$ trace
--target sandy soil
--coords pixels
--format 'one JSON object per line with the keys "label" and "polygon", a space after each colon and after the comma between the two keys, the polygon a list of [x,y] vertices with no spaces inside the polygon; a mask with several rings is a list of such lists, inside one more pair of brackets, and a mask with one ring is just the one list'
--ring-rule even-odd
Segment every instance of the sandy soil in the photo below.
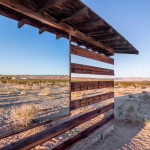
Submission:
{"label": "sandy soil", "polygon": [[[150,117],[150,97],[149,91],[150,93],[150,88],[146,88],[144,89],[132,87],[124,88],[116,87],[115,90],[115,111],[114,109],[115,115],[115,121],[111,122],[115,125],[115,129],[113,133],[103,140],[99,141],[89,148],[89,150],[98,150],[100,149],[109,150],[150,150],[150,122],[149,124]],[[51,127],[66,121],[77,116],[88,112],[100,107],[107,105],[113,101],[113,99],[108,100],[79,109],[73,111],[70,117],[56,121],[55,124],[49,124],[46,126],[25,132],[19,134],[2,140],[1,139],[0,146],[1,147],[17,140],[23,138],[32,134]],[[103,118],[112,113],[112,110],[108,113],[104,114],[89,121],[63,134],[48,141],[41,145],[34,148],[33,150],[49,150],[75,135],[94,124]],[[88,93],[86,90],[81,93],[77,92],[72,95],[73,99],[94,95],[100,93],[104,93],[112,90],[111,88],[106,90],[100,91],[96,90],[90,91],[92,94]],[[88,144],[90,141],[87,137]]]}
{"label": "sandy soil", "polygon": [[30,122],[30,126],[50,120],[69,114],[69,85],[65,83],[61,83],[61,85],[50,84],[44,85],[42,87],[38,85],[31,85],[33,86],[25,85],[17,85],[1,84],[0,87],[0,136],[7,134],[20,129],[24,128],[24,127],[13,119],[12,118],[12,110],[14,109],[18,109],[26,103],[27,107],[33,106],[37,109],[37,113],[34,116],[31,123]]}
{"label": "sandy soil", "polygon": [[114,124],[116,128],[114,132],[102,141],[103,140],[101,140],[97,142],[91,147],[90,146],[89,150],[101,150],[99,149],[108,150],[150,150],[150,123],[144,126],[140,125],[141,126],[135,126],[135,125],[124,122],[121,122],[115,121]]}
{"label": "sandy soil", "polygon": [[[115,128],[114,132],[105,139],[104,140],[100,140],[90,147],[89,150],[101,150],[99,149],[108,150],[150,150],[150,95],[150,88],[141,89],[132,87],[127,87],[129,88],[115,88],[115,97],[116,95],[115,102],[115,120],[113,123],[115,127]],[[134,109],[129,109],[132,107]]]}

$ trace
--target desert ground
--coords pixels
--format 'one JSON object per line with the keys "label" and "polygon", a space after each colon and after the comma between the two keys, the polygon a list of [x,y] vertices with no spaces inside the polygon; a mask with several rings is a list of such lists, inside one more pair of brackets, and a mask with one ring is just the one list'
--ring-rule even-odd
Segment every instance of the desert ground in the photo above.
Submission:
{"label": "desert ground", "polygon": [[[146,85],[142,85],[134,84],[124,86],[120,83],[115,85],[115,88],[101,89],[93,90],[89,91],[75,92],[72,93],[72,100],[78,99],[84,97],[92,96],[101,93],[106,93],[115,90],[115,99],[110,99],[91,105],[75,110],[71,112],[71,116],[58,120],[53,123],[50,123],[46,125],[27,131],[21,133],[4,139],[1,139],[0,146],[1,147],[14,142],[18,140],[26,137],[43,130],[47,128],[50,128],[54,126],[64,122],[70,119],[80,115],[104,106],[109,104],[115,102],[115,109],[108,112],[90,120],[83,124],[44,143],[32,149],[35,150],[48,150],[53,148],[68,139],[76,135],[81,132],[85,129],[96,123],[100,120],[106,117],[114,112],[115,114],[115,120],[109,123],[110,126],[114,126],[114,130],[113,130],[104,138],[101,137],[103,130],[105,130],[105,127],[97,130],[97,131],[73,147],[72,150],[81,149],[97,150],[101,149],[108,150],[150,150],[150,87]],[[44,92],[36,90],[36,100],[32,100],[37,102],[38,106],[38,101],[37,96],[43,100],[39,101],[43,103],[50,104],[46,100],[48,97],[42,94],[37,94]],[[26,94],[31,92],[27,91],[24,88],[20,90],[19,96],[22,97],[22,100],[26,100],[25,95],[30,99],[34,97],[33,94]],[[66,110],[67,104],[63,101],[64,107],[58,105],[57,100],[56,101],[57,107],[61,108],[56,110],[64,108],[65,112],[69,112]],[[88,144],[96,137],[100,138],[92,145]],[[0,121],[4,124],[7,126],[7,121]],[[10,104],[8,100],[4,105]],[[60,91],[64,91],[64,85]],[[10,121],[9,117],[4,120]],[[42,106],[42,108],[46,109],[46,106]],[[23,94],[24,89],[27,92]],[[6,110],[1,113],[7,112],[11,110],[6,111]],[[43,113],[42,118],[46,116]],[[55,99],[54,104],[50,106],[55,106]],[[2,85],[2,89],[4,89],[4,85]],[[46,114],[47,117],[47,111]],[[15,128],[15,126],[12,127]]]}
{"label": "desert ground", "polygon": [[146,86],[140,87],[131,86],[124,88],[120,86],[119,86],[115,88],[115,111],[114,109],[115,115],[115,120],[111,123],[113,123],[115,128],[113,132],[103,140],[100,140],[90,147],[89,150],[101,150],[99,149],[108,150],[150,150],[150,88]]}
{"label": "desert ground", "polygon": [[[44,122],[63,116],[69,114],[69,84],[68,79],[65,83],[65,77],[63,78],[59,78],[57,77],[53,78],[52,82],[49,82],[52,80],[44,76],[42,80],[46,82],[40,82],[40,80],[39,76],[35,78],[35,76],[31,76],[29,80],[27,76],[20,77],[23,79],[6,79],[1,80],[0,89],[0,136],[19,130],[28,127],[26,126],[31,126]],[[30,83],[25,83],[28,82]],[[27,118],[29,119],[24,119]]]}

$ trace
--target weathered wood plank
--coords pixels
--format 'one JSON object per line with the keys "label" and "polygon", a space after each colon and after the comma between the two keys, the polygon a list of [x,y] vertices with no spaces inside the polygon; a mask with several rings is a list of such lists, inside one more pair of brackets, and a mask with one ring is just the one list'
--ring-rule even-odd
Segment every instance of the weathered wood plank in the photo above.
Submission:
{"label": "weathered wood plank", "polygon": [[86,28],[87,29],[92,27],[92,26],[96,27],[94,26],[105,26],[104,22],[101,20],[93,20],[91,21],[77,25],[74,26],[75,29],[81,30]]}
{"label": "weathered wood plank", "polygon": [[131,48],[131,46],[123,44],[119,44],[121,45],[111,45],[109,46],[115,49],[116,48]]}
{"label": "weathered wood plank", "polygon": [[71,101],[71,108],[70,109],[72,110],[80,108],[88,105],[96,103],[102,101],[109,99],[114,97],[114,92],[109,92],[111,93],[107,93],[99,95],[94,96],[81,99]]}
{"label": "weathered wood plank", "polygon": [[18,21],[18,28],[20,28],[25,25],[28,21],[27,19],[22,19]]}
{"label": "weathered wood plank", "polygon": [[76,17],[83,16],[84,15],[88,15],[88,9],[89,8],[85,7],[80,9],[79,10],[74,12],[75,13],[69,14],[69,15],[64,17],[64,18],[61,19],[61,21],[67,21]]}
{"label": "weathered wood plank", "polygon": [[86,34],[89,36],[92,36],[97,34],[108,33],[114,33],[114,30],[111,28],[104,28],[100,29],[96,31],[90,31]]}
{"label": "weathered wood plank", "polygon": [[88,74],[104,75],[114,75],[114,70],[102,68],[94,67],[85,65],[77,64],[72,63],[71,66],[71,73],[75,73]]}
{"label": "weathered wood plank", "polygon": [[122,44],[127,44],[127,42],[122,40],[111,40],[109,41],[103,41],[104,44],[115,45],[122,45],[120,44],[124,45]]}
{"label": "weathered wood plank", "polygon": [[86,90],[99,89],[103,88],[114,87],[114,81],[89,81],[85,82],[72,82],[71,85],[71,92],[79,91]]}
{"label": "weathered wood plank", "polygon": [[56,126],[45,130],[30,136],[8,145],[4,147],[0,148],[0,150],[28,150],[47,141],[69,130],[79,125],[84,123],[89,120],[102,114],[114,108],[114,103],[111,103],[111,104],[87,113],[72,119],[68,121]]}
{"label": "weathered wood plank", "polygon": [[50,8],[51,7],[55,6],[67,1],[68,0],[51,0],[49,1],[50,0],[46,1],[42,6],[39,2],[39,4],[36,9],[37,12],[41,12]]}
{"label": "weathered wood plank", "polygon": [[108,57],[94,52],[92,51],[87,50],[83,48],[73,45],[71,45],[71,54],[72,54],[88,58],[104,62],[112,64],[114,64],[114,59]]}
{"label": "weathered wood plank", "polygon": [[100,39],[98,40],[102,42],[107,41],[120,40],[121,40],[121,38],[118,34],[117,36],[110,37],[106,37],[102,38],[104,37],[100,38],[102,37],[97,37],[97,39]]}
{"label": "weathered wood plank", "polygon": [[82,140],[87,137],[91,134],[95,132],[96,130],[105,125],[114,118],[114,114],[113,114],[109,116],[101,121],[100,121],[94,125],[83,131],[77,135],[63,143],[54,148],[53,150],[68,150],[73,146]]}

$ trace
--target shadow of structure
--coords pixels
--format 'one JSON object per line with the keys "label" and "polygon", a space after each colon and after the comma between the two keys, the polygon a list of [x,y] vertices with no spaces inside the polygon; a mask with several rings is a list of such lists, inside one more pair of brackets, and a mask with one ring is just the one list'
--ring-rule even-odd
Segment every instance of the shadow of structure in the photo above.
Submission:
{"label": "shadow of structure", "polygon": [[105,138],[105,140],[96,142],[90,149],[91,150],[97,150],[101,149],[108,150],[136,150],[134,149],[143,150],[149,150],[150,148],[150,92],[145,92],[143,89],[143,92],[134,94],[129,93],[125,91],[121,96],[117,96],[117,94],[116,93],[115,104],[115,110],[114,108],[115,119],[113,123],[115,127],[115,131],[110,135]]}

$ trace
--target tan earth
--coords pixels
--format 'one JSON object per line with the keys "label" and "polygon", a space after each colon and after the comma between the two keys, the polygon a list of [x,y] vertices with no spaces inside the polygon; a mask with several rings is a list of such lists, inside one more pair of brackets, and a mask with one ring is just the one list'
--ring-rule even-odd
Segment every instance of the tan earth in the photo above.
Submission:
{"label": "tan earth", "polygon": [[[114,109],[115,116],[115,120],[110,123],[110,125],[114,125],[115,129],[111,132],[102,140],[101,136],[97,142],[90,146],[85,148],[83,145],[90,145],[92,139],[101,134],[103,128],[98,130],[94,133],[79,143],[75,146],[70,149],[74,150],[78,149],[93,150],[101,150],[99,149],[106,150],[150,150],[150,121],[149,123],[150,117],[150,88],[146,87],[145,89],[132,87],[125,88],[115,87],[115,111]],[[15,135],[11,137],[1,140],[0,147],[2,147],[13,142],[43,130],[46,128],[51,128],[51,127],[66,121],[79,115],[86,113],[95,109],[109,104],[113,102],[113,98],[105,101],[98,103],[73,111],[70,117],[57,121],[53,124],[48,124],[48,125]],[[68,139],[76,135],[85,129],[96,123],[101,119],[107,116],[113,112],[112,110],[108,113],[104,114],[89,121],[63,134],[48,141],[32,149],[37,150],[49,150],[53,148]],[[111,89],[104,89],[100,91],[98,90],[93,90],[91,94],[84,91],[80,93],[78,92],[73,94],[72,97],[74,99],[89,96],[95,95],[99,93],[105,93],[113,90]]]}

